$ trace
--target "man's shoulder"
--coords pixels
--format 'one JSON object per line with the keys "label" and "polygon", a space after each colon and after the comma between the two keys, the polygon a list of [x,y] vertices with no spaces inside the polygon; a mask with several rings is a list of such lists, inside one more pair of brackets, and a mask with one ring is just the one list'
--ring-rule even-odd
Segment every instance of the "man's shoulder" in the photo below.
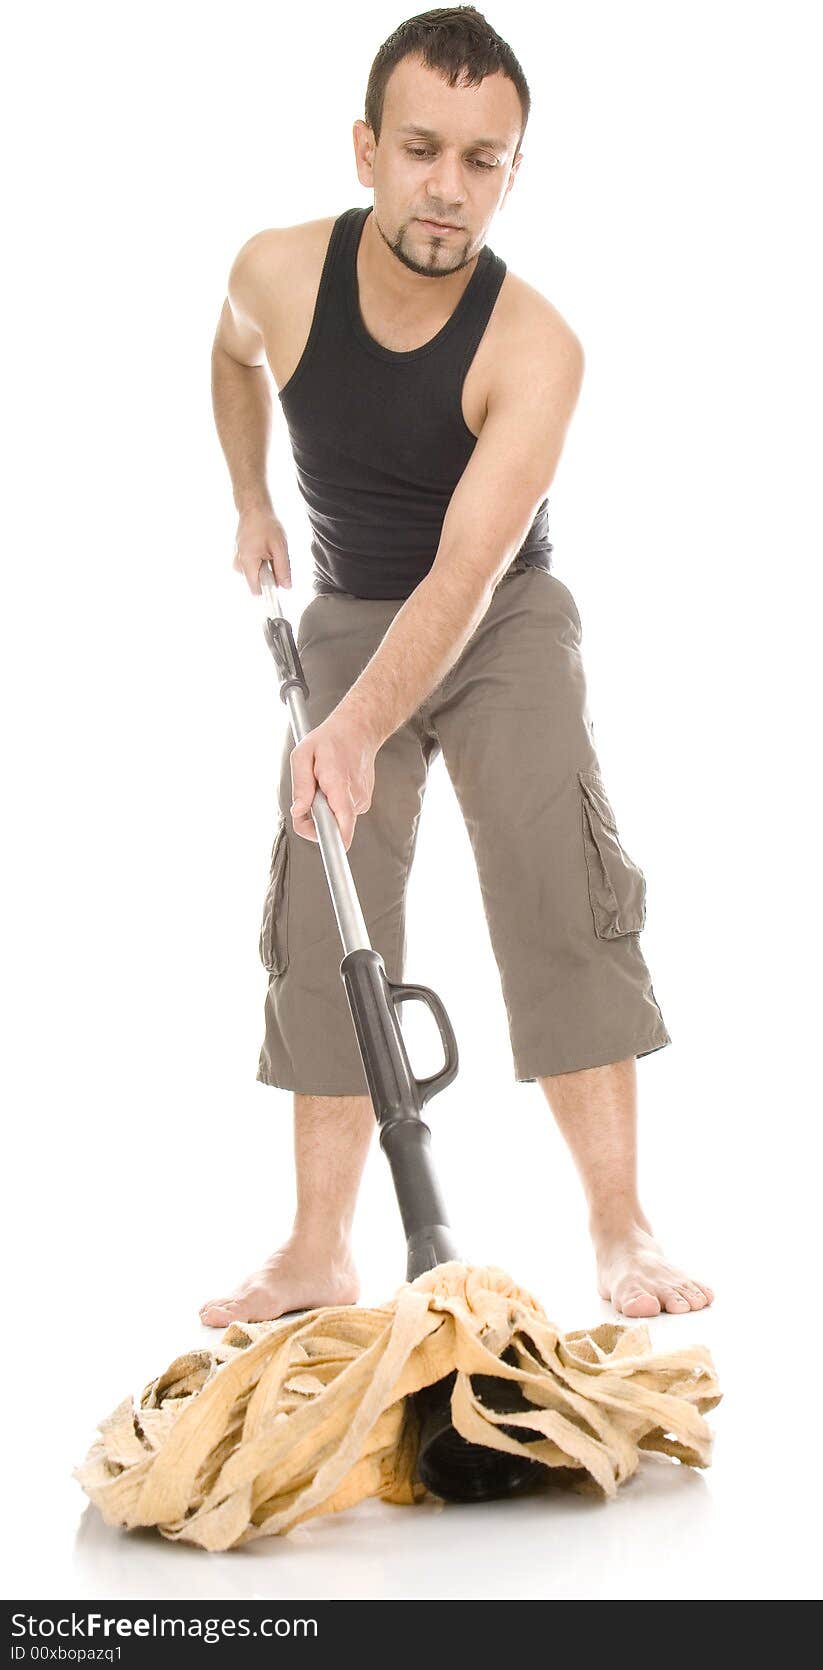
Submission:
{"label": "man's shoulder", "polygon": [[495,312],[499,317],[500,339],[506,355],[515,354],[520,357],[537,352],[565,355],[583,352],[580,339],[573,327],[554,304],[534,286],[508,269],[502,284]]}
{"label": "man's shoulder", "polygon": [[304,222],[280,226],[267,227],[252,235],[243,248],[252,260],[263,261],[298,248],[311,249],[315,244],[327,242],[338,215],[330,215]]}
{"label": "man's shoulder", "polygon": [[252,281],[265,282],[277,277],[288,268],[293,272],[295,263],[310,262],[319,255],[323,259],[337,215],[333,215],[297,224],[264,228],[253,234],[243,245],[236,256],[232,270],[233,274]]}
{"label": "man's shoulder", "polygon": [[485,348],[478,362],[483,378],[487,413],[496,402],[513,409],[523,404],[524,399],[546,398],[551,404],[556,401],[558,389],[579,390],[584,375],[585,357],[580,339],[570,323],[549,299],[525,280],[507,269],[493,312]]}

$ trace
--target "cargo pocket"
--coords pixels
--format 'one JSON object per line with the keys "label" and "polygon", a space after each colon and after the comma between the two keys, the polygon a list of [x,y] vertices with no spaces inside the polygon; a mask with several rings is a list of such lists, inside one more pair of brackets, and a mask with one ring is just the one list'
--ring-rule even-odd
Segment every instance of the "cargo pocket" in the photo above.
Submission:
{"label": "cargo pocket", "polygon": [[627,854],[619,839],[616,822],[598,770],[591,769],[577,772],[582,794],[583,835],[590,901],[597,935],[605,940],[639,932],[645,924],[646,883],[643,873]]}
{"label": "cargo pocket", "polygon": [[283,973],[287,964],[287,892],[288,846],[286,819],[283,814],[278,824],[274,839],[271,856],[269,880],[265,901],[259,940],[259,954],[264,967],[274,975]]}

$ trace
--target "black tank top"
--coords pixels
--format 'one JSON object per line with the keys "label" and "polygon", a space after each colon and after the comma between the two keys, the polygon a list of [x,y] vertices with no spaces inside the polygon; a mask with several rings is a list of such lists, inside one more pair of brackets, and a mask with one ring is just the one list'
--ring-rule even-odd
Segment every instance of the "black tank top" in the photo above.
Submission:
{"label": "black tank top", "polygon": [[[367,331],[360,313],[356,261],[362,229],[371,208],[354,207],[336,218],[324,263],[310,333],[299,364],[279,394],[288,429],[299,483],[311,524],[314,591],[378,599],[406,599],[432,567],[448,502],[477,442],[464,420],[460,402],[464,379],[486,327],[507,270],[505,263],[484,244],[469,282],[451,316],[430,342],[400,353],[383,347]],[[551,569],[546,498],[509,570],[533,566]]]}

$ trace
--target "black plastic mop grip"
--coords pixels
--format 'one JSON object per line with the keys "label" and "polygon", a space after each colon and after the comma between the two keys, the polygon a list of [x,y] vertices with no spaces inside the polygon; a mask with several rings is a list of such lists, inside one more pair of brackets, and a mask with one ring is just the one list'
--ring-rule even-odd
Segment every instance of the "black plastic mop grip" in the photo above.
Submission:
{"label": "black plastic mop grip", "polygon": [[394,1004],[407,1000],[420,1000],[428,1006],[436,1021],[445,1053],[444,1066],[436,1073],[423,1078],[414,1078],[421,1107],[432,1096],[452,1082],[458,1071],[459,1062],[456,1038],[443,1003],[432,989],[421,985],[404,984],[387,981],[390,996]]}
{"label": "black plastic mop grip", "polygon": [[[416,1117],[427,1100],[453,1081],[459,1065],[457,1042],[445,1007],[435,992],[426,986],[392,982],[388,979],[382,957],[375,949],[363,947],[349,952],[341,961],[340,972],[345,984],[367,1078],[378,1118],[384,1127],[399,1118]],[[395,1011],[396,1004],[406,1000],[420,1000],[427,1004],[436,1020],[445,1052],[444,1067],[428,1077],[417,1078],[410,1065]]]}
{"label": "black plastic mop grip", "polygon": [[[458,1256],[430,1155],[430,1130],[420,1115],[423,1102],[452,1081],[459,1067],[455,1036],[443,1005],[430,988],[390,982],[380,953],[364,946],[347,953],[340,966],[380,1135],[380,1142],[389,1162],[407,1241],[407,1280],[413,1280],[424,1271]],[[411,1067],[396,1012],[396,1004],[406,998],[424,1000],[435,1015],[445,1051],[444,1067],[437,1073],[418,1080]]]}
{"label": "black plastic mop grip", "polygon": [[269,648],[274,658],[281,681],[279,688],[280,698],[285,702],[287,693],[290,688],[296,687],[300,689],[307,700],[309,693],[309,688],[304,675],[291,623],[286,617],[266,618],[263,623],[264,633]]}

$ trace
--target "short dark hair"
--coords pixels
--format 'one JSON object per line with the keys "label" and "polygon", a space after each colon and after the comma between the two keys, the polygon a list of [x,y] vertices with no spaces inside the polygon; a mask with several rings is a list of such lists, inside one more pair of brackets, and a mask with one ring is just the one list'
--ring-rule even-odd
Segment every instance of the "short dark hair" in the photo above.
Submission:
{"label": "short dark hair", "polygon": [[464,76],[464,85],[477,85],[489,74],[502,73],[514,83],[521,103],[522,123],[515,154],[519,153],[530,110],[530,93],[522,68],[508,44],[500,37],[477,8],[468,5],[439,8],[419,14],[399,25],[380,47],[370,70],[365,99],[365,120],[379,142],[386,86],[390,75],[399,62],[409,56],[421,56],[427,67],[443,72],[452,87]]}

